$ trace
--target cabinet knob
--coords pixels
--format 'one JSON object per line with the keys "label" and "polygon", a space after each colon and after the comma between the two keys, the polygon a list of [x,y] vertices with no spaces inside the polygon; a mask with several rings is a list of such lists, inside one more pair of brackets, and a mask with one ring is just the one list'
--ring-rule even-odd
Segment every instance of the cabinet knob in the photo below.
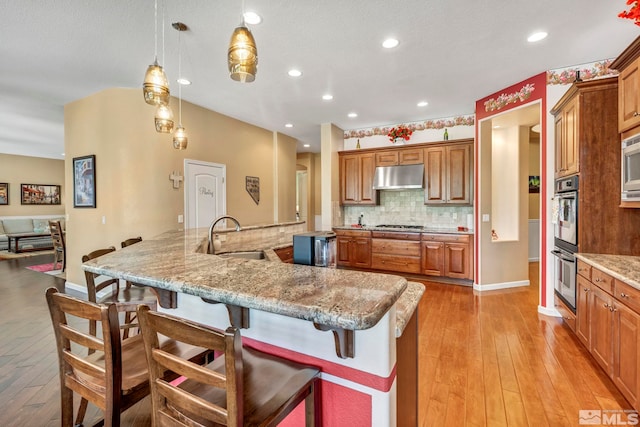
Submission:
{"label": "cabinet knob", "polygon": [[620,297],[625,298],[629,297],[628,296],[627,294],[623,293],[622,294],[621,292]]}
{"label": "cabinet knob", "polygon": [[611,307],[607,304],[609,303],[604,303],[603,306],[605,308],[609,308]]}
{"label": "cabinet knob", "polygon": [[635,112],[634,112],[633,116],[636,117],[639,115],[640,115],[637,111]]}
{"label": "cabinet knob", "polygon": [[588,292],[589,290],[590,289],[586,288],[585,287],[584,292]]}
{"label": "cabinet knob", "polygon": [[617,309],[611,306],[610,309],[609,307],[610,312],[616,312],[617,310]]}
{"label": "cabinet knob", "polygon": [[601,278],[597,277],[594,281],[597,282],[601,282],[602,281]]}

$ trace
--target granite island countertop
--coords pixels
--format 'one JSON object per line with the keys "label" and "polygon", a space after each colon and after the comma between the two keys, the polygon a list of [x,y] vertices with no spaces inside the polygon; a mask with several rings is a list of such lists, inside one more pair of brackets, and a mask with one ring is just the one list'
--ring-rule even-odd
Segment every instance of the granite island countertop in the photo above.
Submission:
{"label": "granite island countertop", "polygon": [[640,291],[640,256],[620,255],[597,254],[581,253],[576,253],[575,257],[590,265],[599,269],[617,279],[624,282]]}
{"label": "granite island countertop", "polygon": [[[274,262],[226,257],[203,253],[207,240],[207,229],[193,229],[182,231],[171,231],[84,263],[82,269],[170,291],[188,294],[219,302],[273,313],[314,322],[328,327],[358,330],[372,328],[403,295],[408,286],[407,280],[399,276]],[[266,259],[275,261],[277,256],[271,249],[283,246],[282,241],[256,238],[242,240],[242,232],[228,233],[221,252],[243,250],[265,250]],[[410,291],[399,302],[397,312],[410,311],[404,322],[400,318],[395,335],[401,334],[425,289],[421,284],[411,284]]]}

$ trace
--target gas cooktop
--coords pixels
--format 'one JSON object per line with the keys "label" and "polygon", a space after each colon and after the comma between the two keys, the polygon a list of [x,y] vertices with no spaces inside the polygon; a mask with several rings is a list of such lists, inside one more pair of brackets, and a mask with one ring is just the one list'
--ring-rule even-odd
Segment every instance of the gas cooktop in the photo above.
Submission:
{"label": "gas cooktop", "polygon": [[380,228],[389,228],[404,229],[408,229],[419,230],[423,229],[423,226],[419,225],[399,225],[384,224],[380,225],[376,225],[375,227]]}

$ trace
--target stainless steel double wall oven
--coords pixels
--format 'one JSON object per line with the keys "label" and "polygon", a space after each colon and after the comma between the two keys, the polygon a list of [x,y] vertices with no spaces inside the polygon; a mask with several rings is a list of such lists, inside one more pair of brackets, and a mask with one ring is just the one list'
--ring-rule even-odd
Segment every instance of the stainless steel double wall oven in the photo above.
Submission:
{"label": "stainless steel double wall oven", "polygon": [[554,208],[554,249],[551,253],[555,256],[554,269],[554,286],[555,292],[575,313],[576,305],[576,262],[574,254],[578,251],[578,223],[579,219],[578,210],[578,175],[559,179],[555,183]]}

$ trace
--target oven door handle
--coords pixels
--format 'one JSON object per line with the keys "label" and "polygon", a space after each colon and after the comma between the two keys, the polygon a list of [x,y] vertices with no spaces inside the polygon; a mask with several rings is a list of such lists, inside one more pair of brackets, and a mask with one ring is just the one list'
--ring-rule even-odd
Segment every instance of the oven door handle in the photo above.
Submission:
{"label": "oven door handle", "polygon": [[559,251],[555,250],[550,252],[552,253],[552,254],[564,261],[571,263],[575,263],[575,260],[568,258],[562,255],[563,254]]}

